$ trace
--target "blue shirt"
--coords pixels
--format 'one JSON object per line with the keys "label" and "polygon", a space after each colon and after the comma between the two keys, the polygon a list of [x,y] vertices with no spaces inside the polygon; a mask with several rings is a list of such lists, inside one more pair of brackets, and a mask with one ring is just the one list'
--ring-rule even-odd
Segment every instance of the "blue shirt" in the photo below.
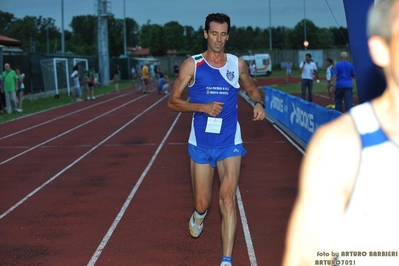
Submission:
{"label": "blue shirt", "polygon": [[336,83],[335,88],[339,89],[340,88],[353,88],[352,77],[355,77],[355,74],[354,69],[352,64],[346,61],[341,61],[336,64],[334,69],[333,71],[333,75],[336,75]]}
{"label": "blue shirt", "polygon": [[157,85],[159,90],[162,90],[164,85],[166,84],[165,78],[159,78],[158,81],[158,85]]}

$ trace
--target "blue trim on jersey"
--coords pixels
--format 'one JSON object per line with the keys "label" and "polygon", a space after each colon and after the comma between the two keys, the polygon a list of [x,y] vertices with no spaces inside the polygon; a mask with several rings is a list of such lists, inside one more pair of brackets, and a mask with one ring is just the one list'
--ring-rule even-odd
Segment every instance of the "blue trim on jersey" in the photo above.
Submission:
{"label": "blue trim on jersey", "polygon": [[381,128],[378,129],[378,130],[374,132],[361,135],[362,147],[363,148],[369,147],[381,144],[389,140]]}
{"label": "blue trim on jersey", "polygon": [[237,108],[239,83],[238,84],[239,77],[238,58],[230,54],[227,54],[227,62],[223,67],[217,68],[212,66],[206,62],[202,55],[198,55],[192,56],[195,62],[194,84],[189,85],[189,90],[190,102],[195,103],[223,102],[222,111],[217,117],[222,119],[221,130],[219,134],[209,133],[205,132],[209,115],[201,112],[195,112],[192,121],[192,127],[189,140],[189,143],[202,148],[218,148],[227,147],[242,143],[240,128],[238,122],[238,112]]}

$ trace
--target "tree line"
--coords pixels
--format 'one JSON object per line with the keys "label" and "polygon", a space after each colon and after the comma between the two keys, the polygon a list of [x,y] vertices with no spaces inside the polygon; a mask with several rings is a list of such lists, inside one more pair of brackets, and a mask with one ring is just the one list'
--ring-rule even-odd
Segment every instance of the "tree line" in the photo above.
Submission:
{"label": "tree line", "polygon": [[[120,19],[110,16],[108,20],[109,56],[118,57],[124,54],[124,24],[126,24],[126,47],[136,47],[150,48],[152,56],[164,56],[168,50],[174,50],[180,55],[199,53],[206,49],[206,43],[203,37],[203,25],[196,30],[191,26],[184,26],[175,21],[171,21],[163,25],[153,24],[148,20],[146,24],[140,26],[133,18]],[[10,13],[0,11],[0,35],[20,40],[23,44],[22,49],[27,52],[59,53],[61,49],[61,30],[55,26],[55,19],[31,16],[26,16],[21,19]],[[308,49],[323,49],[347,47],[349,38],[347,28],[341,27],[320,28],[310,20],[301,20],[293,28],[281,27],[271,27],[272,43],[272,50],[295,49],[303,49],[305,26],[306,22],[306,33],[309,44]],[[72,30],[64,30],[65,52],[82,55],[97,56],[97,16],[91,15],[81,15],[73,17],[69,25]],[[226,46],[226,50],[239,55],[258,52],[264,52],[269,50],[269,28],[263,29],[251,26],[239,27],[231,25],[229,40]]]}

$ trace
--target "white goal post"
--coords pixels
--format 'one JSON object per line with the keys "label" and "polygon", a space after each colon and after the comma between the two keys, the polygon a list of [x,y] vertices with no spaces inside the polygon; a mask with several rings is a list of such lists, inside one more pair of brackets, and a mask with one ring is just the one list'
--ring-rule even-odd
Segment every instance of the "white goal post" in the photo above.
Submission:
{"label": "white goal post", "polygon": [[70,81],[68,63],[68,59],[64,58],[55,58],[51,59],[44,59],[40,61],[41,66],[44,85],[45,91],[50,91],[55,90],[55,94],[59,96],[59,89],[66,88],[69,96],[70,94]]}

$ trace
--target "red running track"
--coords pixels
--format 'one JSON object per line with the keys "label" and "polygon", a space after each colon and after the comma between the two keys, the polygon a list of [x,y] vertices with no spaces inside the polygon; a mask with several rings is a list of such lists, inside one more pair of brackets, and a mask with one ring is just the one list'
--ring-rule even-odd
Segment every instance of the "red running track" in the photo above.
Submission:
{"label": "red running track", "polygon": [[[0,125],[0,265],[143,265],[219,265],[221,257],[220,218],[218,206],[218,179],[215,175],[213,198],[202,235],[197,239],[191,238],[188,231],[188,222],[193,210],[187,151],[187,141],[190,128],[191,114],[181,114],[168,111],[166,96],[156,94],[142,95],[131,89],[101,96],[94,101],[81,102],[39,113]],[[234,265],[280,265],[283,253],[287,223],[297,191],[297,175],[303,152],[295,148],[270,122],[251,122],[252,106],[240,97],[239,102],[239,115],[245,147],[249,153],[242,159],[242,170],[239,185],[239,222],[233,257]]]}

